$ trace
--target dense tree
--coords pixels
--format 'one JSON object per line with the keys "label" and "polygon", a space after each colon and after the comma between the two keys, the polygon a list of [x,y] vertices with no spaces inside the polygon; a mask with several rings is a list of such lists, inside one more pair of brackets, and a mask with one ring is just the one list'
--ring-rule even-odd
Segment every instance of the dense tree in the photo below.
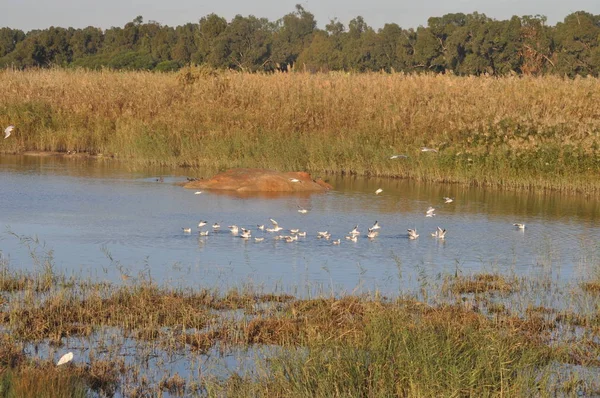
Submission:
{"label": "dense tree", "polygon": [[197,22],[175,27],[164,26],[154,21],[145,22],[141,15],[123,26],[103,30],[92,27],[80,29],[54,27],[26,32],[8,28],[0,28],[0,67],[26,68],[30,67],[73,66],[92,68],[108,67],[120,69],[155,69],[159,71],[172,71],[189,64],[249,71],[288,70],[290,66],[295,70],[324,71],[334,70],[357,71],[388,71],[452,73],[462,75],[491,74],[495,75],[555,73],[568,76],[600,76],[600,16],[580,11],[571,14],[555,26],[548,26],[544,16],[514,16],[508,20],[497,21],[477,12],[469,14],[457,13],[429,18],[427,26],[405,30],[392,22],[375,32],[360,15],[351,20],[347,27],[335,18],[327,23],[324,30],[318,29],[314,15],[297,4],[295,10],[274,22],[261,18],[238,15],[229,21],[215,14],[204,16]]}
{"label": "dense tree", "polygon": [[271,58],[280,69],[287,69],[287,66],[293,66],[299,56],[302,52],[310,43],[316,28],[316,21],[313,14],[308,12],[300,5],[296,5],[296,12],[288,14],[278,21],[273,35],[272,53]]}

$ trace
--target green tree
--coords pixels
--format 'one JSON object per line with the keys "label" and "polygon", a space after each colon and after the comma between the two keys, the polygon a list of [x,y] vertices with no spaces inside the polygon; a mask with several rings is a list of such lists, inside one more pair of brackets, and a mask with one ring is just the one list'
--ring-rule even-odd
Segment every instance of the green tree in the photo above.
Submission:
{"label": "green tree", "polygon": [[271,57],[273,62],[281,68],[286,68],[288,65],[293,66],[301,52],[310,44],[314,32],[316,28],[316,21],[313,14],[308,12],[300,5],[296,5],[296,12],[285,15],[282,19],[277,22],[273,37],[272,53]]}
{"label": "green tree", "polygon": [[600,35],[600,15],[596,16],[582,11],[578,11],[567,16],[562,23],[557,24],[555,38],[558,44],[556,54],[557,65],[556,66],[558,72],[566,74],[572,77],[576,75],[590,75],[598,76],[600,69],[598,62],[600,59],[600,51],[599,47]]}

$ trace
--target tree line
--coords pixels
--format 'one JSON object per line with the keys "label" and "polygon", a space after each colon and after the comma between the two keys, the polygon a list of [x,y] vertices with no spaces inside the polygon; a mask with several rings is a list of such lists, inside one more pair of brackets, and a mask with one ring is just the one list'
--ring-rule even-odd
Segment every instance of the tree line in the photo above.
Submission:
{"label": "tree line", "polygon": [[600,16],[581,11],[572,13],[554,26],[549,26],[544,16],[514,16],[509,20],[496,20],[479,13],[458,13],[429,18],[426,27],[404,29],[392,22],[375,31],[360,15],[346,25],[335,19],[319,30],[313,14],[297,4],[295,11],[274,22],[264,18],[237,15],[230,22],[214,13],[203,17],[197,22],[175,27],[164,26],[154,21],[145,22],[140,15],[124,26],[104,30],[93,27],[81,29],[54,27],[26,32],[6,27],[0,29],[0,67],[25,68],[50,66],[172,71],[189,64],[244,71],[305,70],[316,72],[334,70],[363,72],[367,71],[452,73],[457,75],[556,74],[571,76],[598,76],[600,71]]}

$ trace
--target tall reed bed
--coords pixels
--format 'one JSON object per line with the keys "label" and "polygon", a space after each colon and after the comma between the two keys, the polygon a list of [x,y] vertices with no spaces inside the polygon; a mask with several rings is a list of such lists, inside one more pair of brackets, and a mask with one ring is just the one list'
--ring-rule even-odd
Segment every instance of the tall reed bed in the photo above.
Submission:
{"label": "tall reed bed", "polygon": [[[386,176],[520,188],[542,188],[600,192],[600,180],[594,177],[600,169],[600,80],[593,78],[570,80],[557,77],[463,77],[436,75],[373,74],[320,74],[288,73],[264,75],[206,71],[192,68],[173,74],[130,72],[67,70],[1,71],[0,79],[4,94],[0,97],[0,123],[17,125],[15,136],[0,143],[1,152],[46,151],[80,151],[133,160],[139,163],[197,167],[207,171],[234,167],[267,167],[276,169]],[[422,145],[438,149],[439,154],[419,152]],[[389,160],[390,154],[405,153],[409,159]]]}

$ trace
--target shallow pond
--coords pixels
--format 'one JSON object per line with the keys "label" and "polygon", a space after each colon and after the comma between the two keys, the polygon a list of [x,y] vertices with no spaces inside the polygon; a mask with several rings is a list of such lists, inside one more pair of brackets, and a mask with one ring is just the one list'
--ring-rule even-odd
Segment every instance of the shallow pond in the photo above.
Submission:
{"label": "shallow pond", "polygon": [[[598,259],[599,209],[596,199],[581,196],[489,190],[442,184],[420,184],[405,180],[334,177],[329,179],[335,190],[311,195],[242,196],[206,191],[199,195],[174,184],[200,172],[188,170],[133,169],[118,162],[62,158],[1,155],[0,160],[0,226],[0,253],[15,268],[33,269],[32,250],[41,258],[50,250],[55,269],[100,280],[119,281],[123,275],[151,277],[155,281],[188,286],[225,288],[247,284],[304,296],[326,291],[347,292],[380,291],[386,295],[418,289],[426,280],[457,273],[496,272],[528,276],[543,275],[561,283],[584,278],[594,270]],[[273,239],[276,234],[256,230],[259,224],[270,226],[269,218],[276,219],[284,229],[297,228],[308,233],[293,243]],[[264,241],[245,240],[230,233],[226,227],[233,224],[252,229],[254,237],[265,237]],[[380,235],[372,240],[365,238],[367,230],[376,220],[381,224]],[[343,239],[357,223],[362,234],[356,243]],[[207,220],[208,237],[199,237],[197,225],[200,220]],[[448,230],[444,241],[430,236],[438,226]],[[415,240],[407,239],[407,228],[416,228],[421,236]],[[317,239],[316,231],[330,231],[332,240]],[[39,243],[26,243],[11,233],[24,237],[38,237]],[[428,206],[436,207],[436,217],[424,217]],[[216,221],[223,225],[218,233],[209,228]],[[526,223],[525,231],[512,226],[514,222]],[[308,209],[307,215],[298,213],[298,206]],[[444,204],[445,196],[454,198],[454,203]],[[183,233],[182,227],[191,227],[192,233]],[[340,245],[331,244],[338,237],[342,240]],[[159,175],[164,176],[164,182],[155,181]]]}

